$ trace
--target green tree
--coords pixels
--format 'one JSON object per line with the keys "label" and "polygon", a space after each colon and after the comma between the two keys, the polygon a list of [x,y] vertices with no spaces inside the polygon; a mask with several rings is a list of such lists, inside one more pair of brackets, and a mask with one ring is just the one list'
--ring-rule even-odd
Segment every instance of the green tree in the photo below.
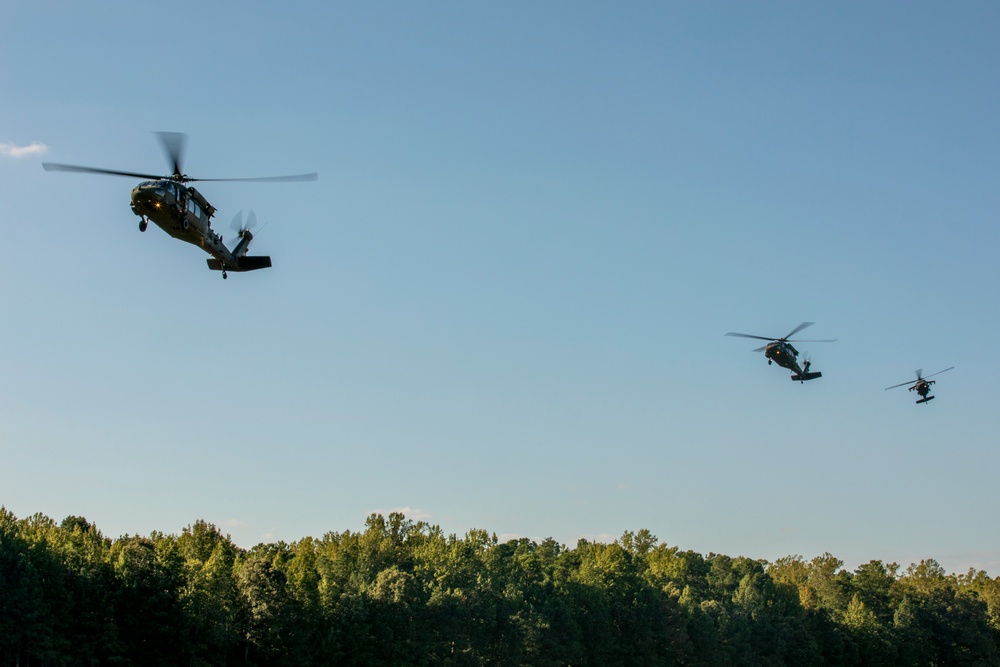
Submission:
{"label": "green tree", "polygon": [[185,656],[190,655],[185,635],[186,619],[178,595],[184,581],[182,572],[174,561],[172,568],[158,557],[155,541],[164,539],[155,535],[151,538],[125,537],[115,541],[111,548],[110,558],[117,582],[114,615],[120,643],[122,663],[128,665],[175,665],[186,662]]}

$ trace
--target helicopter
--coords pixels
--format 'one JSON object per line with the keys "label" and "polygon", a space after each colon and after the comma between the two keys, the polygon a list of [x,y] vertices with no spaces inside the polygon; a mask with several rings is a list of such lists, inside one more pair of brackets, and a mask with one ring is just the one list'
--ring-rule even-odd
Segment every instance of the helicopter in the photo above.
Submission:
{"label": "helicopter", "polygon": [[742,337],[770,341],[767,345],[754,350],[755,352],[764,351],[769,365],[774,362],[783,367],[792,371],[791,379],[800,383],[821,377],[823,373],[816,371],[810,372],[811,362],[807,358],[800,368],[797,359],[799,352],[789,343],[794,342],[833,342],[837,339],[801,341],[803,340],[790,340],[790,337],[802,330],[814,324],[813,322],[803,322],[784,337],[774,338],[731,332],[724,334],[728,336]]}
{"label": "helicopter", "polygon": [[282,182],[315,181],[318,177],[316,173],[273,177],[207,179],[188,177],[181,168],[186,140],[186,134],[174,132],[156,132],[172,169],[172,174],[164,176],[46,162],[41,164],[45,170],[100,174],[150,179],[140,183],[131,191],[131,209],[140,218],[139,231],[145,232],[150,220],[172,237],[196,245],[212,256],[207,261],[209,269],[222,272],[223,279],[228,278],[228,271],[241,272],[269,268],[273,265],[269,256],[247,256],[253,236],[249,225],[237,227],[237,243],[231,250],[226,246],[221,235],[212,230],[211,219],[217,211],[203,195],[188,183],[200,181]]}
{"label": "helicopter", "polygon": [[891,386],[886,388],[886,390],[906,385],[913,385],[908,388],[909,391],[916,391],[920,398],[916,400],[916,404],[926,403],[934,399],[934,395],[929,395],[931,385],[937,381],[932,380],[928,381],[927,378],[953,369],[953,366],[927,376],[922,376],[922,368],[915,371],[917,380],[906,382]]}

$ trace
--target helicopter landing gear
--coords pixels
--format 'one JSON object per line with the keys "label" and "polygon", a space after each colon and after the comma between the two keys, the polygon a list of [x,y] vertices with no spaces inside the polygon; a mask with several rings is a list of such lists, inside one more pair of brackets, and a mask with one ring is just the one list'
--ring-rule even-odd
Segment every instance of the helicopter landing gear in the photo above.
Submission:
{"label": "helicopter landing gear", "polygon": [[181,221],[181,228],[186,231],[189,227],[189,223],[186,217],[182,216]]}
{"label": "helicopter landing gear", "polygon": [[222,274],[222,276],[224,280],[228,278],[228,275],[225,269],[223,269]]}
{"label": "helicopter landing gear", "polygon": [[147,230],[148,224],[147,220],[144,218],[140,220],[139,224],[139,228],[140,232],[144,232]]}

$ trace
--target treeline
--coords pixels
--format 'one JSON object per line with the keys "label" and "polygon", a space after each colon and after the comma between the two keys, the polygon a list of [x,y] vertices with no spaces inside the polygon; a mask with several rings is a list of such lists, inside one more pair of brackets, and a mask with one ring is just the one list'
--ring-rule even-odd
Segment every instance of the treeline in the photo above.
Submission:
{"label": "treeline", "polygon": [[241,549],[211,524],[200,521],[176,534],[107,538],[83,518],[69,517],[59,524],[40,514],[21,520],[0,507],[0,665],[21,667],[71,665],[804,665],[1000,665],[1000,580],[976,571],[954,576],[929,559],[906,569],[874,560],[850,573],[829,553],[808,561],[795,555],[773,562],[680,550],[662,543],[647,531],[627,532],[612,545],[580,541],[575,548],[524,539],[503,542],[478,529],[460,538],[398,514],[369,516],[364,532],[344,532]]}

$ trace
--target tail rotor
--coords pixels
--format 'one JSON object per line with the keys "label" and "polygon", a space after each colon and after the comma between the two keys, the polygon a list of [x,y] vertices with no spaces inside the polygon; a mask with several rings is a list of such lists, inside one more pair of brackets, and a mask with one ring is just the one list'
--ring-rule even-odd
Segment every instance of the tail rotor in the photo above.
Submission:
{"label": "tail rotor", "polygon": [[247,213],[245,223],[243,217],[243,210],[237,212],[232,221],[230,227],[236,234],[237,239],[243,239],[252,240],[253,236],[252,230],[258,228],[258,220],[256,214],[252,210]]}

